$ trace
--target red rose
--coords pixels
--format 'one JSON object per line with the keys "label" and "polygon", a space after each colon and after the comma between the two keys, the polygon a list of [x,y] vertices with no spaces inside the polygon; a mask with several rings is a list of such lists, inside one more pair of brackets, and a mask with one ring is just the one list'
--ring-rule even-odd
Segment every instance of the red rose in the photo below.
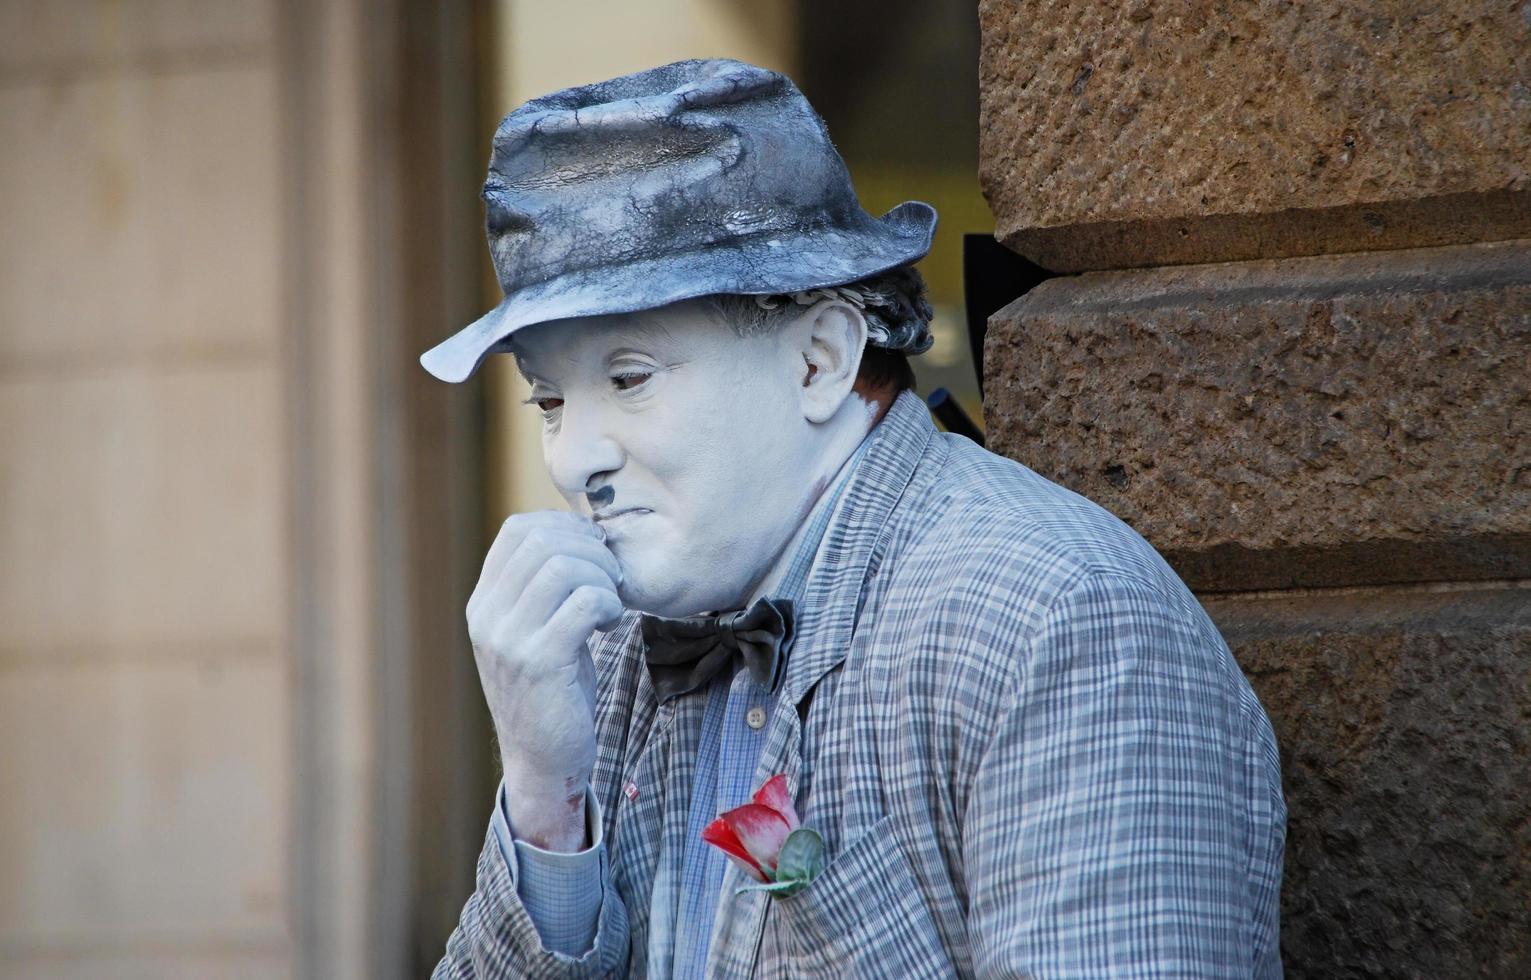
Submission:
{"label": "red rose", "polygon": [[725,812],[703,830],[702,839],[724,851],[731,860],[767,891],[789,896],[802,888],[821,870],[824,845],[816,831],[801,827],[783,773],[769,779],[754,795],[751,802]]}

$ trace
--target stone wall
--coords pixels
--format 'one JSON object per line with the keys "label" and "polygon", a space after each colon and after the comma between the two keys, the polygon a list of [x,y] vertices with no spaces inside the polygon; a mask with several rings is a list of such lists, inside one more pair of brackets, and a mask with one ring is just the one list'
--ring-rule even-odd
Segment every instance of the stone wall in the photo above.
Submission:
{"label": "stone wall", "polygon": [[1212,3],[1201,0],[1023,3],[982,2],[982,177],[1002,240],[1051,270],[1064,271],[1270,257],[1493,240],[1531,234],[1531,9],[1524,4],[1467,0],[1442,5],[1402,0]]}
{"label": "stone wall", "polygon": [[1204,600],[1271,714],[1281,744],[1290,817],[1283,909],[1283,951],[1290,976],[1531,976],[1531,578],[1531,6],[1470,1],[1445,6],[1410,3],[1018,3],[982,1],[982,176],[1002,241],[1061,276],[1020,298],[992,318],[985,355],[989,445],[1111,508],[1158,546]]}

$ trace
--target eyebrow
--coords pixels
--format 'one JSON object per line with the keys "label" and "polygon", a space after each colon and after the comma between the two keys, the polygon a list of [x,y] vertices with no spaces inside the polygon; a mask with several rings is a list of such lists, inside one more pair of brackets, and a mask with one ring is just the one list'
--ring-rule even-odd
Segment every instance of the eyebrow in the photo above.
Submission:
{"label": "eyebrow", "polygon": [[632,323],[628,330],[650,340],[669,340],[674,338],[662,319],[655,315],[655,310],[640,310],[629,314]]}
{"label": "eyebrow", "polygon": [[[633,339],[654,342],[673,341],[673,335],[662,318],[654,315],[655,310],[640,310],[625,314],[627,322],[614,329],[619,340]],[[518,373],[530,384],[541,383],[552,384],[526,366],[525,362],[531,355],[516,346],[513,339],[507,338],[504,342],[506,352],[512,355]]]}

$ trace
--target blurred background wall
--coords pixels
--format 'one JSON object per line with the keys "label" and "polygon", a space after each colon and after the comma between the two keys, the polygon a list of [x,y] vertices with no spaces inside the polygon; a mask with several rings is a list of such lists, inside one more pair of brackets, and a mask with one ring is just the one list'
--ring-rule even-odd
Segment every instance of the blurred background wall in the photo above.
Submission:
{"label": "blurred background wall", "polygon": [[533,426],[505,364],[460,387],[432,382],[414,357],[495,301],[477,194],[495,121],[531,95],[681,58],[726,54],[789,71],[826,116],[871,211],[921,197],[942,211],[941,238],[925,267],[939,313],[937,346],[919,365],[922,388],[953,386],[976,411],[976,392],[961,319],[960,234],[992,227],[976,183],[977,24],[969,5],[721,0],[563,4],[500,0],[0,0],[0,978],[411,977],[428,973],[469,890],[496,777],[491,731],[460,617],[485,547],[507,513],[553,504]]}
{"label": "blurred background wall", "polygon": [[479,123],[486,29],[469,3],[248,0],[5,0],[0,5],[0,664],[0,975],[7,977],[382,977],[414,975],[471,874],[492,778],[485,716],[459,622],[482,531],[476,396],[425,385],[415,353],[481,305],[475,192],[486,134]]}

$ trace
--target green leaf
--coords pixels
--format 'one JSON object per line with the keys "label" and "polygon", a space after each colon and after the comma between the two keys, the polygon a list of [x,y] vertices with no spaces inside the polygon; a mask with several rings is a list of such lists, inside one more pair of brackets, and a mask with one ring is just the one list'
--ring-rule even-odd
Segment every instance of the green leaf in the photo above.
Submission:
{"label": "green leaf", "polygon": [[789,897],[799,891],[809,883],[805,880],[780,880],[772,883],[745,886],[736,890],[736,895],[752,891],[762,891],[780,897]]}
{"label": "green leaf", "polygon": [[806,828],[800,828],[787,835],[779,854],[772,882],[744,886],[737,889],[735,895],[753,891],[762,891],[781,898],[790,897],[803,889],[823,870],[825,846],[822,838],[816,831]]}
{"label": "green leaf", "polygon": [[824,866],[825,843],[817,831],[807,828],[799,828],[788,835],[778,855],[776,877],[777,882],[799,882],[804,885],[820,874]]}

